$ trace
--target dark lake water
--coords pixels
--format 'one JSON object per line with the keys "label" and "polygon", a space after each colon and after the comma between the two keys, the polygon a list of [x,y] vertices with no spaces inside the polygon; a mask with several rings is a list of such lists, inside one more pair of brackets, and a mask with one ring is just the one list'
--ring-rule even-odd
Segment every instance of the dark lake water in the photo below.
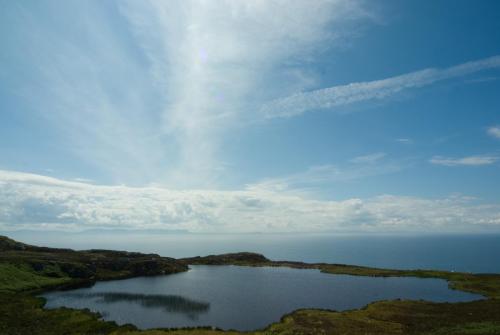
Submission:
{"label": "dark lake water", "polygon": [[173,275],[153,277],[143,277],[117,281],[101,282],[92,287],[66,291],[49,292],[43,295],[47,300],[47,309],[62,306],[77,308],[87,308],[101,313],[106,320],[113,320],[120,324],[131,323],[143,329],[162,327],[215,326],[225,329],[250,330],[261,328],[279,320],[281,316],[299,308],[319,308],[339,310],[358,308],[376,300],[395,299],[420,299],[439,302],[454,302],[480,299],[481,296],[448,289],[446,281],[435,279],[403,278],[375,278],[325,274],[315,270],[306,270],[264,267],[259,268],[232,266],[192,266],[190,271]]}

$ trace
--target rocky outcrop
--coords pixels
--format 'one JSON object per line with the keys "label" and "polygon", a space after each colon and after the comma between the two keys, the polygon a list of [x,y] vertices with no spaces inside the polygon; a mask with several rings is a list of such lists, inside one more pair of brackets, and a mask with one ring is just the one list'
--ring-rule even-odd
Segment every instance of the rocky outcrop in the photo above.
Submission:
{"label": "rocky outcrop", "polygon": [[105,250],[93,250],[77,251],[69,249],[61,249],[33,246],[12,240],[0,235],[0,262],[6,262],[16,264],[27,264],[39,275],[55,278],[60,277],[68,277],[76,280],[104,280],[124,278],[139,276],[147,276],[167,274],[187,271],[188,267],[185,263],[169,257],[162,257],[156,254],[144,254],[136,252]]}
{"label": "rocky outcrop", "polygon": [[241,252],[237,253],[232,253],[217,255],[211,255],[202,257],[198,256],[189,258],[183,258],[179,260],[185,264],[202,265],[218,265],[239,264],[243,264],[247,265],[254,264],[259,264],[271,262],[271,261],[261,254],[248,252]]}

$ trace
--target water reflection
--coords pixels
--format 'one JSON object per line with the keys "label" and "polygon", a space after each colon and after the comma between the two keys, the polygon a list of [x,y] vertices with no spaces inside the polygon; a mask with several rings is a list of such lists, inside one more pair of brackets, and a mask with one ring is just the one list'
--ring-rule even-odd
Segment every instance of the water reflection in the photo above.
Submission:
{"label": "water reflection", "polygon": [[143,307],[148,308],[162,308],[165,312],[181,313],[186,315],[191,319],[196,320],[201,313],[206,313],[210,308],[210,303],[197,301],[177,295],[142,294],[119,292],[89,292],[87,293],[70,293],[65,295],[67,296],[80,299],[94,299],[95,302],[109,304],[120,302],[130,302],[139,304]]}
{"label": "water reflection", "polygon": [[399,299],[424,300],[438,302],[454,302],[481,299],[481,296],[455,290],[450,290],[446,281],[437,279],[405,278],[380,278],[325,274],[315,270],[304,270],[285,268],[256,268],[232,266],[191,266],[191,270],[180,274],[156,277],[141,277],[116,281],[98,282],[92,287],[70,291],[50,292],[43,295],[47,300],[47,309],[63,306],[75,308],[86,308],[102,313],[104,319],[115,321],[119,324],[132,323],[141,329],[179,327],[214,326],[224,329],[235,329],[243,331],[250,331],[261,328],[277,321],[285,314],[301,308],[321,308],[342,311],[362,307],[374,301]]}

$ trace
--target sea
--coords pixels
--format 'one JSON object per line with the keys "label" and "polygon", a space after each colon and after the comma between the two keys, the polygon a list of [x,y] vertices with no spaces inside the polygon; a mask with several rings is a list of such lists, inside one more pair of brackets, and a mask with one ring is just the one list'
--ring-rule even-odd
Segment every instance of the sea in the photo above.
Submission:
{"label": "sea", "polygon": [[283,260],[348,264],[387,268],[406,269],[430,269],[479,273],[500,273],[500,234],[440,234],[436,235],[422,234],[373,234],[369,235],[359,234],[206,234],[116,231],[90,231],[78,233],[18,231],[0,233],[22,242],[42,246],[69,248],[80,250],[93,248],[134,251],[148,253],[177,258],[245,251],[260,253],[272,260]]}

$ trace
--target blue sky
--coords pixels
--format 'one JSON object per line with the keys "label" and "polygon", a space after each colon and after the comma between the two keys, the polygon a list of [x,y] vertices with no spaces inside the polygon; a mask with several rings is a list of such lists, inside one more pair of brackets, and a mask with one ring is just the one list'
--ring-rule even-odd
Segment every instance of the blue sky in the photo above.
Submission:
{"label": "blue sky", "polygon": [[96,228],[155,229],[178,229],[199,232],[353,231],[374,232],[407,231],[499,231],[500,223],[500,6],[498,1],[197,1],[0,1],[0,230],[33,229],[83,230]]}

